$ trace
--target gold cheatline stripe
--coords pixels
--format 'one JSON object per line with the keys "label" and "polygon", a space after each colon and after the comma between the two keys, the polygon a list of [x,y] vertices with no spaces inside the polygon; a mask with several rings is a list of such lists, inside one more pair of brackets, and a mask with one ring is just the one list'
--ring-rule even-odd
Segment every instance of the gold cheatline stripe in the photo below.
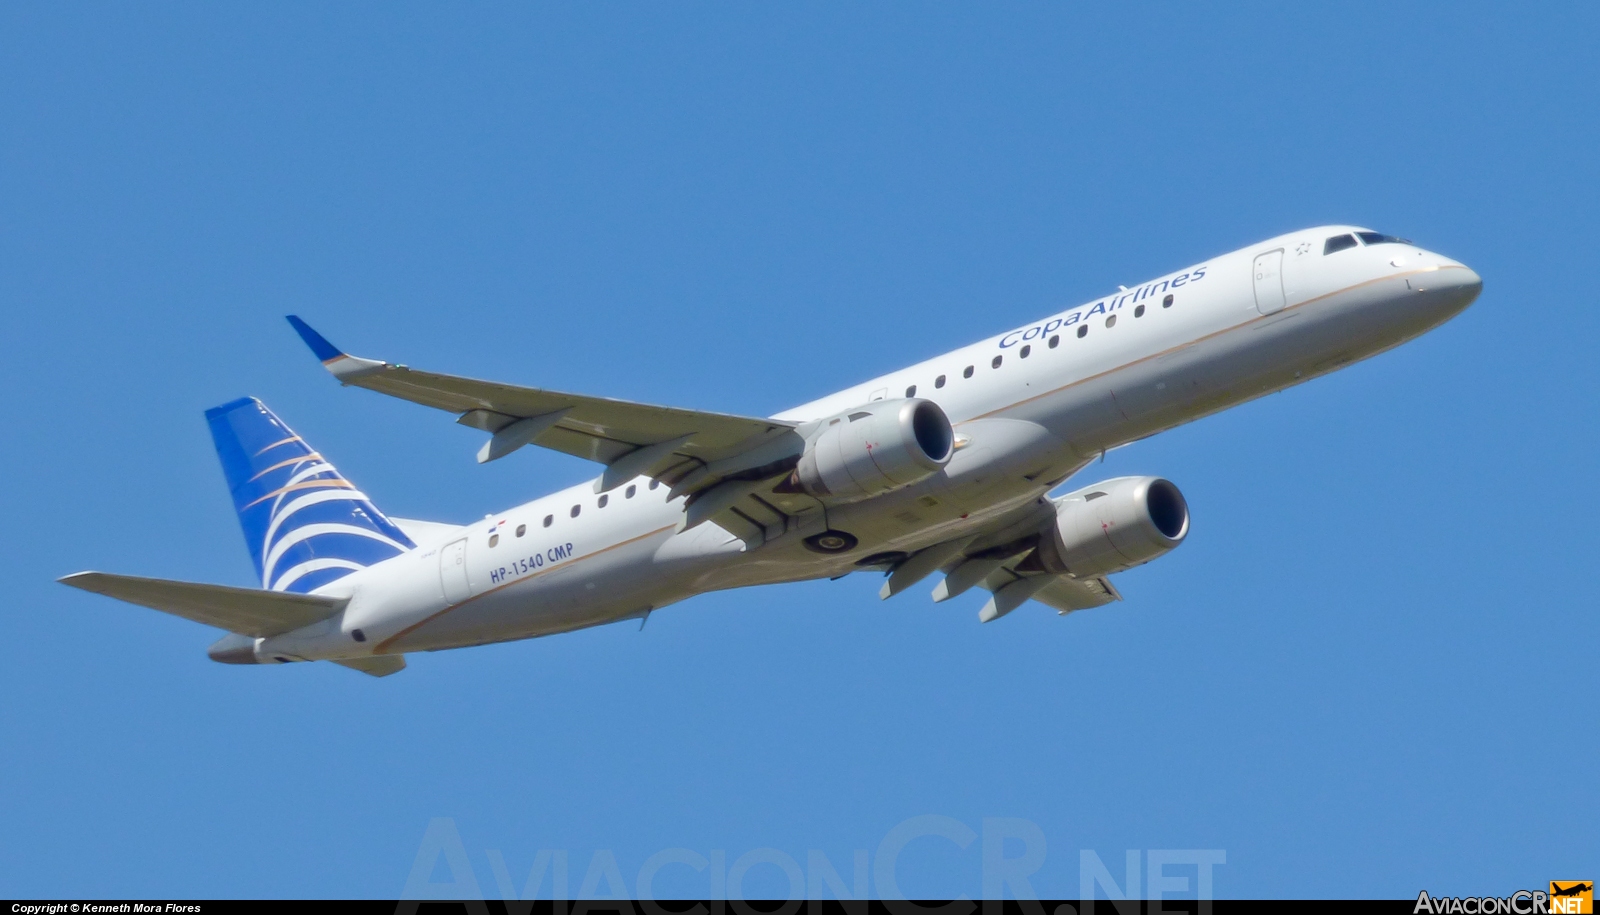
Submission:
{"label": "gold cheatline stripe", "polygon": [[248,509],[261,502],[283,493],[296,490],[322,488],[335,488],[354,489],[355,487],[350,483],[341,479],[334,480],[323,480],[303,482],[284,487],[263,496],[242,507],[240,511]]}
{"label": "gold cheatline stripe", "polygon": [[303,441],[298,435],[294,435],[269,445],[254,454],[254,456],[259,456],[267,451],[285,444]]}
{"label": "gold cheatline stripe", "polygon": [[264,469],[252,476],[248,482],[253,482],[262,476],[274,470],[294,464],[314,459],[319,460],[323,460],[322,456],[316,452],[309,452],[308,454],[298,457],[285,460]]}
{"label": "gold cheatline stripe", "polygon": [[1465,269],[1452,265],[1446,265],[1414,270],[1361,282],[1293,305],[1267,315],[1261,315],[1257,317],[1150,355],[1074,381],[1053,389],[961,421],[968,422],[993,416],[1010,410],[1014,408],[1162,356],[1178,351],[1207,340],[1248,327],[1264,320],[1277,318],[1287,313],[1319,301],[1351,291],[1373,283],[1448,269]]}
{"label": "gold cheatline stripe", "polygon": [[528,581],[541,575],[561,569],[568,569],[579,563],[613,550],[675,528],[676,523],[646,533],[604,548],[566,565],[547,568],[516,580],[507,582],[489,590],[476,594],[457,604],[450,606],[415,623],[376,644],[373,649],[373,655],[386,653],[386,649],[394,642],[439,617],[478,599],[510,586]]}

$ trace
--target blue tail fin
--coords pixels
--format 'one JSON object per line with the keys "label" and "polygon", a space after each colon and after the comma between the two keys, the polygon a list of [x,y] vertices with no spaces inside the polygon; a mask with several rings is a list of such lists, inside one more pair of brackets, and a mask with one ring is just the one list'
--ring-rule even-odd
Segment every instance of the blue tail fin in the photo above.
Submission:
{"label": "blue tail fin", "polygon": [[257,399],[243,398],[206,411],[207,420],[263,589],[304,593],[415,547],[414,543],[333,467]]}

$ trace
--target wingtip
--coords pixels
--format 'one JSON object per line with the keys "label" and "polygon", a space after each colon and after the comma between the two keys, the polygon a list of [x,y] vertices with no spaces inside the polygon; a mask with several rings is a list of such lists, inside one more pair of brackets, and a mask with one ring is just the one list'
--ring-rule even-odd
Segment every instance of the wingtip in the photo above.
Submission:
{"label": "wingtip", "polygon": [[386,363],[351,356],[335,346],[296,315],[286,315],[287,320],[322,363],[326,369],[343,382],[348,383],[360,376],[386,368]]}
{"label": "wingtip", "polygon": [[296,315],[286,315],[287,320],[320,361],[327,363],[346,355],[309,325]]}

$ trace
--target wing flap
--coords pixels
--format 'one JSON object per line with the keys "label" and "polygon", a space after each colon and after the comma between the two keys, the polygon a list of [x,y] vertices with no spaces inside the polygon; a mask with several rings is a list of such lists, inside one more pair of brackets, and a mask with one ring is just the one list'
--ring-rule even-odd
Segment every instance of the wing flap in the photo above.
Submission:
{"label": "wing flap", "polygon": [[291,631],[336,615],[348,604],[349,599],[120,575],[89,571],[67,576],[58,580],[64,584],[252,637],[267,637]]}

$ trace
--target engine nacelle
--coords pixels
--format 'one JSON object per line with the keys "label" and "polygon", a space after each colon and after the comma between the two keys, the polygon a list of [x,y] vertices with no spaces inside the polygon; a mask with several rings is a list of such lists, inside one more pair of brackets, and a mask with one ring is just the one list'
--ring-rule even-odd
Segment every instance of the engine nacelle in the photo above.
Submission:
{"label": "engine nacelle", "polygon": [[1083,579],[1121,571],[1150,561],[1174,549],[1186,536],[1190,525],[1186,501],[1175,485],[1158,477],[1124,477],[1107,480],[1071,493],[1058,501],[1055,523],[1042,534],[1037,552],[1038,561],[1044,570]]}
{"label": "engine nacelle", "polygon": [[837,502],[863,499],[917,482],[943,469],[953,453],[954,435],[950,421],[938,404],[920,399],[877,401],[828,419],[809,439],[790,481],[796,488],[814,496]]}

